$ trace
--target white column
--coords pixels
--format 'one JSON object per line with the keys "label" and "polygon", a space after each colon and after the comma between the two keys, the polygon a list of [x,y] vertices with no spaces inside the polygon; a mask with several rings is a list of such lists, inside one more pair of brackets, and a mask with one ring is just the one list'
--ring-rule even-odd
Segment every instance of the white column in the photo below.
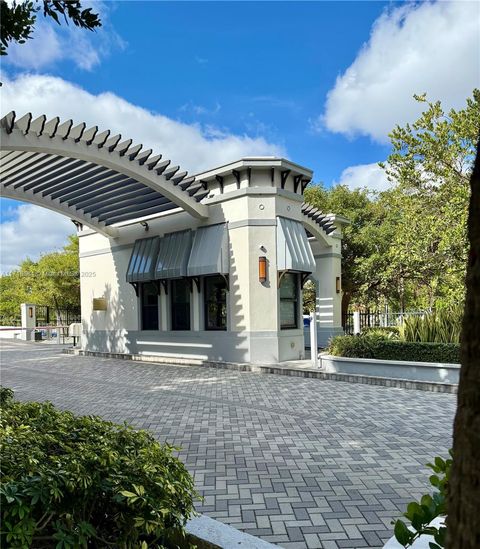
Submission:
{"label": "white column", "polygon": [[355,335],[360,334],[361,332],[360,316],[360,312],[358,311],[354,311],[353,316],[353,330]]}
{"label": "white column", "polygon": [[34,340],[34,332],[36,325],[36,305],[27,303],[21,303],[21,318],[22,332],[21,339],[28,341]]}
{"label": "white column", "polygon": [[318,325],[318,344],[323,347],[327,345],[330,338],[343,332],[342,328],[341,309],[342,298],[341,285],[341,256],[340,251],[334,250],[330,247],[320,253],[315,255],[315,259],[317,268],[314,274],[316,289],[316,310]]}

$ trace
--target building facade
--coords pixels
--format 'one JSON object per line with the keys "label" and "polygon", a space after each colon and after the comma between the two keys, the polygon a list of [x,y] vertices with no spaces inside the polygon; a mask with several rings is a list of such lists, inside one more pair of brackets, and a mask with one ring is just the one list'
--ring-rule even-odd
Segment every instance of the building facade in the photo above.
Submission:
{"label": "building facade", "polygon": [[309,277],[316,286],[316,320],[319,346],[324,346],[331,336],[341,332],[341,248],[342,228],[348,221],[332,214],[325,214],[304,202],[303,193],[312,178],[312,171],[279,157],[250,157],[192,176],[158,155],[106,130],[44,116],[33,118],[30,112],[19,118],[13,111],[0,119],[0,181],[2,196],[34,203],[69,216],[77,226],[80,245],[82,348],[87,351],[148,355],[169,360],[271,363],[304,358],[305,348],[302,315],[302,286]]}
{"label": "building facade", "polygon": [[301,287],[308,277],[315,281],[317,292],[318,340],[323,346],[331,336],[341,331],[341,228],[344,221],[332,216],[325,218],[329,224],[326,230],[306,213],[299,179],[310,180],[312,172],[283,159],[271,158],[248,158],[198,175],[209,194],[202,202],[208,206],[208,220],[198,220],[183,210],[122,227],[120,235],[113,239],[89,230],[80,231],[80,258],[82,310],[84,329],[83,347],[90,351],[126,353],[210,361],[268,363],[305,358]]}

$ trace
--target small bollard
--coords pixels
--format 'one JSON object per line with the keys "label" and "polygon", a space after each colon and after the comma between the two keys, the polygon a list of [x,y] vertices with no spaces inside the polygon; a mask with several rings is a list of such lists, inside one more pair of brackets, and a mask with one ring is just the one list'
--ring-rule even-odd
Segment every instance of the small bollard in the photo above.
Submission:
{"label": "small bollard", "polygon": [[316,317],[315,313],[310,313],[310,339],[311,359],[311,363],[313,368],[318,368],[318,355],[317,334]]}

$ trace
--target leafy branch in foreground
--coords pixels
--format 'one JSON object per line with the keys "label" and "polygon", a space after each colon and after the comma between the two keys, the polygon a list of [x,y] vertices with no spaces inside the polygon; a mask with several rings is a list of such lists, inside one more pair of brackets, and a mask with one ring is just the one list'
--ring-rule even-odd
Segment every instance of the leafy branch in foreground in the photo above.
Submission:
{"label": "leafy branch in foreground", "polygon": [[5,0],[0,0],[0,55],[7,55],[7,49],[11,43],[25,44],[26,40],[31,39],[38,13],[43,10],[44,16],[52,18],[59,25],[62,17],[67,25],[71,21],[75,26],[92,31],[102,25],[98,14],[93,13],[91,8],[82,9],[80,0],[43,0],[14,2],[10,4]]}
{"label": "leafy branch in foreground", "polygon": [[[408,504],[406,513],[404,515],[410,523],[410,527],[402,520],[393,521],[394,527],[394,534],[397,541],[405,548],[411,547],[416,540],[422,536],[428,535],[433,536],[434,542],[429,543],[430,549],[444,549],[447,529],[444,525],[437,527],[430,524],[437,517],[447,515],[447,499],[449,479],[452,460],[451,458],[445,460],[440,457],[435,457],[434,463],[427,464],[435,473],[429,477],[430,484],[438,490],[431,495],[424,495],[419,502],[412,502]],[[453,453],[450,449],[450,457]]]}

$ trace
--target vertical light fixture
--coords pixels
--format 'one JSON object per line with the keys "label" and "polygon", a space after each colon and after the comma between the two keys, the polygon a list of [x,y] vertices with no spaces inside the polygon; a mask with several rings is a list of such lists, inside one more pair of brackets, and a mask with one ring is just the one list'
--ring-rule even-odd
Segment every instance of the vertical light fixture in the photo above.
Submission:
{"label": "vertical light fixture", "polygon": [[258,266],[259,264],[259,280],[262,284],[263,283],[267,281],[267,258],[264,256],[260,256]]}
{"label": "vertical light fixture", "polygon": [[29,318],[33,318],[33,307],[29,307],[28,310],[28,314]]}
{"label": "vertical light fixture", "polygon": [[341,289],[341,286],[340,277],[336,277],[336,293],[340,293]]}

